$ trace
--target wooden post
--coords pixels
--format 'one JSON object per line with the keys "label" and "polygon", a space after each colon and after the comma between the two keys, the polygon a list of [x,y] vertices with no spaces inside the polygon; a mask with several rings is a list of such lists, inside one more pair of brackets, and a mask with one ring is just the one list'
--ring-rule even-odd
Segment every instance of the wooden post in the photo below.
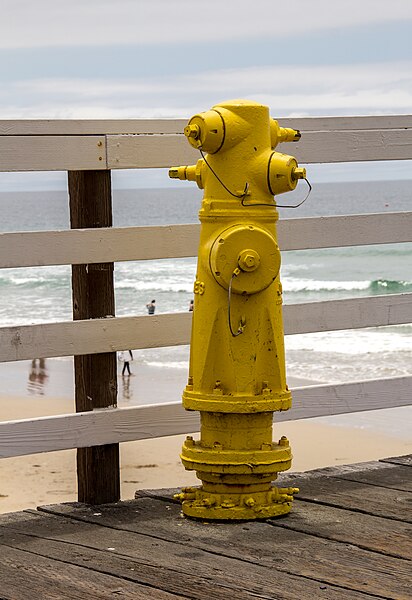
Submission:
{"label": "wooden post", "polygon": [[[68,178],[71,228],[112,227],[111,171],[69,171]],[[77,449],[78,501],[92,504],[99,504],[118,501],[120,497],[119,444],[112,444]],[[100,408],[117,406],[117,377],[116,352],[74,357],[76,412],[89,411]],[[101,263],[103,264],[72,265],[73,320],[107,317],[115,315],[114,283],[113,279],[114,263]]]}

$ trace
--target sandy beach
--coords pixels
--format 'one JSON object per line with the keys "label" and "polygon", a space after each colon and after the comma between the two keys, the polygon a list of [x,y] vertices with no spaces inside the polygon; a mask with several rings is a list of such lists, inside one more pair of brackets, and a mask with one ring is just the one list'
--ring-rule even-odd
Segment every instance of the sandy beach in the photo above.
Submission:
{"label": "sandy beach", "polygon": [[[411,407],[406,407],[346,415],[284,422],[274,426],[274,438],[286,435],[290,439],[294,456],[292,471],[299,472],[321,467],[373,460],[389,456],[412,453],[412,441],[407,425],[411,412]],[[0,513],[16,511],[41,505],[76,500],[76,450],[56,452],[4,459],[0,461],[1,484],[0,491]],[[27,361],[11,364],[2,364],[0,370],[3,391],[0,397],[0,421],[74,412],[71,362],[61,360],[47,362],[47,375],[42,382],[33,377],[31,363]],[[132,499],[137,489],[150,488],[175,487],[198,483],[194,473],[185,471],[180,462],[179,455],[184,435],[121,444],[121,465],[122,499]],[[152,368],[135,363],[131,366],[135,376],[128,378],[119,377],[119,406],[142,403],[179,401],[186,376],[185,369],[166,369]],[[303,385],[305,381],[289,378],[291,387]]]}

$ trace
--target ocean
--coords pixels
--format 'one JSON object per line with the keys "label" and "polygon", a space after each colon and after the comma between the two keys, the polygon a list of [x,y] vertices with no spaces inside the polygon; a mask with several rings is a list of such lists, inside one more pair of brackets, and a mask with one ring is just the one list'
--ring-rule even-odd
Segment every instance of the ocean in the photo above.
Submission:
{"label": "ocean", "polygon": [[[412,292],[412,243],[282,252],[281,276],[286,304],[405,292]],[[406,375],[412,373],[412,324],[389,327],[286,336],[287,374],[326,383]],[[0,269],[0,326],[8,326],[68,320],[72,319],[70,277],[70,266]],[[146,314],[146,303],[155,297],[158,313],[187,311],[192,294],[196,258],[117,263],[115,269],[116,312],[117,316]],[[299,209],[280,209],[280,218],[404,211],[412,208],[412,181],[315,184],[308,200]],[[118,227],[196,223],[202,195],[201,191],[182,182],[181,187],[160,189],[113,190],[114,225]],[[37,192],[0,192],[0,231],[16,231],[64,229],[70,228],[67,192],[55,191]],[[187,369],[189,349],[185,346],[176,348],[149,349],[136,352],[139,363],[153,367],[173,369]],[[294,193],[282,195],[281,202],[292,204],[306,193],[303,186]]]}

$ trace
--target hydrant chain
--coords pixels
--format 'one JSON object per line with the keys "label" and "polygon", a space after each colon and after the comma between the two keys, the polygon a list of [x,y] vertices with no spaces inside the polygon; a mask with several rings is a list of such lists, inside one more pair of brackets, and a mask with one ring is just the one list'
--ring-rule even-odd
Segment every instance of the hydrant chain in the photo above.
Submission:
{"label": "hydrant chain", "polygon": [[230,281],[228,291],[228,323],[230,331],[232,337],[236,337],[242,334],[244,330],[245,323],[241,320],[236,334],[233,330],[231,320],[231,295],[232,285],[233,279],[239,275],[241,269],[237,268],[233,272]]}
{"label": "hydrant chain", "polygon": [[308,187],[309,188],[307,193],[303,200],[301,200],[298,204],[294,205],[283,205],[276,203],[277,208],[297,208],[301,206],[308,199],[310,194],[312,190],[312,186],[306,177],[302,179],[307,183]]}
{"label": "hydrant chain", "polygon": [[207,166],[219,182],[228,193],[234,197],[243,199],[242,200],[242,204],[245,197],[247,196],[249,188],[249,185],[246,181],[244,191],[240,194],[236,194],[231,191],[224,183],[217,174],[211,166],[207,160],[202,148],[199,147],[199,150],[204,161]]}
{"label": "hydrant chain", "polygon": [[245,201],[246,193],[243,197],[241,202],[242,206],[246,207],[263,206],[267,206],[279,208],[297,208],[301,206],[308,199],[310,194],[312,190],[312,186],[306,177],[302,178],[307,184],[309,189],[306,195],[303,200],[301,200],[298,204],[294,205],[282,205],[278,203],[246,203]]}

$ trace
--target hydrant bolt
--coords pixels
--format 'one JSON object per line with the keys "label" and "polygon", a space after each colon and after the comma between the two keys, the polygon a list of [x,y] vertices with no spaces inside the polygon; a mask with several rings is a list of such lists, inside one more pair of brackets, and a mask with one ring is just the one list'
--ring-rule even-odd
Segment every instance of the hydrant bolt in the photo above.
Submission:
{"label": "hydrant bolt", "polygon": [[259,253],[252,249],[248,249],[242,251],[239,256],[238,260],[238,264],[241,270],[248,272],[254,271],[259,267],[260,263],[260,258]]}
{"label": "hydrant bolt", "polygon": [[184,132],[185,136],[189,138],[191,138],[198,139],[200,134],[200,129],[198,125],[194,124],[185,127]]}

